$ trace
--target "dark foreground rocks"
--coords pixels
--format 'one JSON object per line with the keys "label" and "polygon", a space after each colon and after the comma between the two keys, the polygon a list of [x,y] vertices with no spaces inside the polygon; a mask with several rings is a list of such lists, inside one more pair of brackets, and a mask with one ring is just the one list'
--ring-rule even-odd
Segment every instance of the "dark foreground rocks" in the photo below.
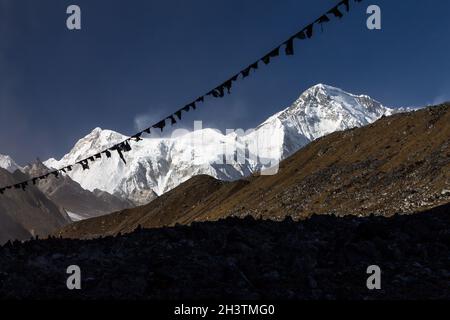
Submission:
{"label": "dark foreground rocks", "polygon": [[[283,222],[261,221],[232,218],[217,222],[198,223],[188,226],[160,229],[138,230],[128,235],[92,240],[76,240],[54,239],[8,244],[0,248],[0,298],[58,299],[219,299],[450,299],[450,204],[423,213],[390,218],[374,217],[363,218],[347,217],[315,216],[305,222],[294,222],[288,219]],[[378,265],[382,270],[382,289],[369,291],[366,286],[366,268],[371,265]],[[77,265],[81,268],[82,290],[69,291],[66,286],[68,265]]]}

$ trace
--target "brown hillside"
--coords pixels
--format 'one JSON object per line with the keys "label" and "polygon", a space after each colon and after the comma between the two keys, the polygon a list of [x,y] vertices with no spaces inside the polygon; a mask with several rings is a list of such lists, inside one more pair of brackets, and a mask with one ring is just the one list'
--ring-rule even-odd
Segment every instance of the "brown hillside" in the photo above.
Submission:
{"label": "brown hillside", "polygon": [[186,224],[194,221],[215,220],[232,215],[239,216],[250,215],[277,220],[289,215],[297,219],[307,218],[313,214],[358,215],[376,214],[390,216],[396,213],[410,213],[446,203],[450,200],[450,104],[445,104],[414,112],[385,117],[369,126],[331,134],[315,141],[281,163],[279,174],[272,176],[255,176],[243,181],[225,183],[206,176],[195,177],[147,205],[84,221],[65,227],[59,234],[66,237],[92,237],[132,231],[139,225],[146,227],[157,227],[179,223]]}
{"label": "brown hillside", "polygon": [[[165,225],[171,225],[173,221],[182,217],[204,201],[208,192],[214,193],[214,191],[218,190],[225,184],[211,177],[202,175],[194,177],[176,188],[176,192],[169,192],[156,199],[147,205],[132,209],[128,209],[114,213],[109,215],[82,221],[72,224],[67,231],[71,230],[75,234],[79,232],[84,234],[88,234],[93,237],[97,236],[110,235],[120,232],[132,231],[140,224],[150,227],[155,227]],[[164,212],[170,212],[169,216],[162,214]]]}

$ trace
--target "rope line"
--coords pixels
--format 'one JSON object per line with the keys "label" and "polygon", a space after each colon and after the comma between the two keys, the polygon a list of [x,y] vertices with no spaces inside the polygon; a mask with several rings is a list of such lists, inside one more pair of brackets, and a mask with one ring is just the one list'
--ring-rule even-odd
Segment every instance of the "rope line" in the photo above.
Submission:
{"label": "rope line", "polygon": [[146,134],[150,135],[153,129],[163,131],[169,121],[171,126],[173,126],[182,119],[183,112],[188,112],[196,109],[199,104],[204,102],[206,97],[220,98],[224,97],[226,93],[230,94],[233,85],[239,78],[244,79],[248,77],[252,72],[258,69],[261,62],[265,65],[269,64],[273,58],[279,57],[283,48],[286,56],[292,56],[295,52],[294,41],[313,38],[315,25],[320,25],[323,32],[323,24],[330,22],[332,18],[341,19],[344,15],[343,11],[350,12],[350,1],[358,3],[362,2],[362,0],[343,0],[318,18],[295,34],[259,59],[240,71],[218,86],[166,117],[147,128],[114,145],[95,154],[59,169],[47,173],[43,175],[34,177],[16,184],[5,186],[0,188],[0,195],[3,195],[6,190],[15,189],[21,189],[25,191],[27,186],[31,183],[34,185],[40,180],[44,180],[51,176],[58,178],[61,173],[71,172],[74,166],[79,165],[85,170],[90,170],[89,163],[102,158],[102,155],[111,158],[113,152],[117,152],[122,161],[126,164],[124,153],[128,152],[132,150],[130,143],[132,141],[138,142],[142,140],[142,135]]}

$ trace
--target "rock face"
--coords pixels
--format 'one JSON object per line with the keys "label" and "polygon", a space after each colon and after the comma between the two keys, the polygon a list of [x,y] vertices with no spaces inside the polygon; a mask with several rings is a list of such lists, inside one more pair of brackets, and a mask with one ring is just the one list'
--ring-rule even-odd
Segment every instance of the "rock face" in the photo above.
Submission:
{"label": "rock face", "polygon": [[[270,167],[316,139],[333,132],[366,125],[385,115],[389,115],[397,111],[383,106],[378,102],[365,95],[354,95],[333,87],[320,84],[305,91],[293,105],[269,118],[252,132],[241,135],[235,133],[223,134],[211,129],[198,130],[173,138],[148,139],[132,144],[133,150],[126,155],[128,161],[125,166],[117,156],[110,159],[102,159],[92,164],[88,175],[78,166],[68,175],[84,188],[91,191],[98,189],[130,200],[137,204],[145,204],[191,178],[197,175],[205,174],[221,180],[232,181],[248,176],[265,167]],[[49,167],[58,168],[75,162],[109,147],[125,139],[124,135],[108,130],[97,128],[88,135],[77,142],[73,149],[60,160],[50,159],[44,163]],[[237,160],[245,155],[246,161]]]}
{"label": "rock face", "polygon": [[[423,213],[412,215],[397,215],[391,218],[377,217],[358,218],[353,216],[342,218],[330,216],[314,216],[307,221],[295,222],[289,219],[280,222],[232,218],[217,222],[206,222],[172,228],[138,230],[130,234],[87,241],[56,239],[11,244],[0,248],[0,298],[53,299],[166,299],[170,300],[225,299],[233,300],[328,299],[388,300],[393,299],[450,299],[450,204]],[[82,290],[67,290],[65,273],[66,267],[75,263],[82,267]],[[381,290],[368,290],[366,286],[368,265],[379,265],[382,273]]]}
{"label": "rock face", "polygon": [[[55,203],[64,208],[68,213],[72,220],[80,220],[94,217],[127,208],[132,207],[132,203],[128,201],[112,195],[106,192],[96,189],[91,192],[82,188],[79,184],[66,175],[61,175],[57,178],[52,176],[45,180],[37,181],[37,187],[50,199]],[[22,169],[31,176],[40,176],[49,172],[49,169],[39,161]]]}
{"label": "rock face", "polygon": [[[43,194],[40,190],[33,186],[29,186],[26,191],[18,190],[7,192],[0,196],[0,244],[12,239],[25,240],[37,235],[41,236],[45,236],[71,222],[65,211],[54,203]],[[0,185],[8,185],[16,183],[26,179],[25,175],[17,170],[14,174],[0,168]]]}
{"label": "rock face", "polygon": [[445,203],[450,200],[450,104],[445,104],[421,110],[385,117],[368,126],[335,133],[316,140],[283,161],[278,174],[273,176],[253,176],[245,180],[230,182],[219,181],[209,176],[196,176],[145,206],[114,213],[110,215],[77,223],[62,229],[58,234],[67,237],[86,238],[134,231],[139,225],[145,227],[157,227],[219,219],[231,216],[243,217],[249,215],[271,219],[280,220],[289,215],[296,219],[305,219],[314,214],[323,214],[367,216],[372,214],[390,216],[399,213],[412,213]]}

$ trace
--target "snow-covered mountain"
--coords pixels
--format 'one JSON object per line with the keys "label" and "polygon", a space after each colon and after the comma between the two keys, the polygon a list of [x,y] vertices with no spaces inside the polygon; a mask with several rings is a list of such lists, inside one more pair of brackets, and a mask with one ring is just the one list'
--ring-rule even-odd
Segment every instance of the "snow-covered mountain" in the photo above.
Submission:
{"label": "snow-covered mountain", "polygon": [[282,160],[310,142],[316,139],[336,131],[340,131],[369,124],[375,121],[384,115],[388,116],[396,112],[396,110],[383,106],[382,104],[366,95],[356,95],[348,93],[340,89],[322,84],[318,84],[305,91],[291,106],[274,115],[261,124],[256,130],[266,129],[271,134],[275,134],[280,138],[275,142],[277,146],[282,146],[281,156]]}
{"label": "snow-covered mountain", "polygon": [[[196,130],[168,138],[147,138],[142,141],[132,143],[132,151],[126,153],[127,164],[123,163],[116,154],[110,159],[102,158],[91,164],[91,169],[87,172],[77,165],[69,174],[71,178],[79,183],[84,188],[92,191],[98,189],[126,198],[137,204],[143,204],[172,189],[195,175],[206,174],[222,180],[232,180],[241,178],[268,167],[276,166],[279,161],[287,157],[312,141],[335,131],[363,126],[375,121],[384,115],[390,115],[396,112],[365,95],[354,95],[330,86],[319,84],[305,91],[293,105],[274,115],[250,132],[224,134],[212,129]],[[108,130],[97,128],[77,142],[73,149],[60,160],[50,159],[45,162],[48,167],[58,168],[74,163],[89,155],[95,154],[125,139],[124,135]]]}
{"label": "snow-covered mountain", "polygon": [[[77,166],[69,173],[72,179],[78,182],[82,187],[92,191],[98,189],[127,198],[138,204],[146,203],[190,178],[195,175],[206,174],[225,180],[237,179],[245,175],[251,174],[257,167],[256,163],[240,164],[236,162],[225,165],[219,163],[222,155],[227,153],[226,148],[234,144],[235,139],[232,135],[227,136],[210,129],[205,129],[187,133],[178,137],[150,139],[132,143],[132,151],[125,154],[127,164],[123,163],[121,159],[115,154],[110,159],[104,158],[90,164],[90,170],[87,172]],[[89,154],[94,154],[126,138],[112,131],[96,128],[88,135],[77,143],[71,152],[58,161],[51,159],[45,162],[46,165],[55,168],[76,162]]]}
{"label": "snow-covered mountain", "polygon": [[22,168],[9,156],[0,154],[0,168],[2,168],[12,173],[17,170],[22,170]]}

